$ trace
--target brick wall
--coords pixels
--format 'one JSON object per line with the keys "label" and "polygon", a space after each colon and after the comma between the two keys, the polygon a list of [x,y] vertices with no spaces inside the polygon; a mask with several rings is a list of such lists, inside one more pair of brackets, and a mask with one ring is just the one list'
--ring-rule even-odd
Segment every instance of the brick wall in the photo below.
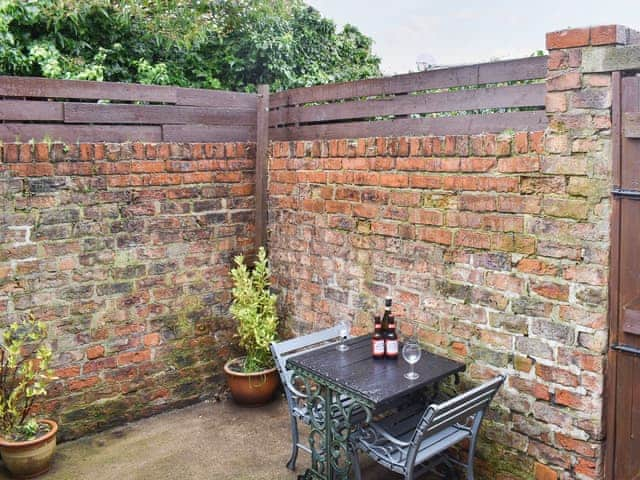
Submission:
{"label": "brick wall", "polygon": [[254,230],[254,146],[243,144],[68,144],[4,144],[0,171],[0,199],[2,206],[0,237],[0,326],[30,311],[48,324],[58,378],[41,408],[60,421],[64,439],[214,395],[222,385],[221,364],[228,358],[233,325],[226,314],[230,298],[228,271],[233,255],[252,250]]}
{"label": "brick wall", "polygon": [[493,478],[532,478],[535,472],[592,477],[601,451],[601,415],[603,380],[603,352],[606,347],[606,318],[609,202],[606,172],[597,172],[579,155],[569,162],[544,154],[545,148],[591,149],[591,143],[569,143],[556,134],[518,132],[492,135],[409,138],[374,138],[349,141],[274,143],[270,169],[270,250],[276,281],[288,317],[295,331],[310,330],[329,325],[341,317],[354,318],[357,331],[371,331],[373,313],[381,310],[383,296],[392,295],[401,327],[415,323],[427,348],[468,363],[467,377],[477,381],[503,372],[509,376],[486,426],[480,448],[481,469]]}
{"label": "brick wall", "polygon": [[612,172],[612,99],[615,94],[611,72],[591,73],[592,67],[582,62],[587,50],[640,42],[639,33],[617,24],[555,32],[547,34],[548,64],[546,107],[549,124],[545,132],[506,132],[496,135],[361,139],[306,142],[274,143],[270,167],[269,201],[271,258],[285,314],[294,330],[305,331],[330,325],[343,316],[354,319],[356,332],[371,331],[371,315],[381,310],[383,296],[392,295],[402,328],[414,324],[427,348],[467,362],[466,379],[476,381],[504,372],[509,376],[484,427],[479,453],[482,478],[554,480],[602,478],[605,442],[603,393],[608,335],[608,290]]}

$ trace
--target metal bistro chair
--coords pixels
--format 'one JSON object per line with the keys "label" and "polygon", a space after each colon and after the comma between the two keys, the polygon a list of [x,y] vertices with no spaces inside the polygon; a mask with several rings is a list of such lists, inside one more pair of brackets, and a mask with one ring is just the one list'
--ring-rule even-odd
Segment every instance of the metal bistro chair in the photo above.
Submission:
{"label": "metal bistro chair", "polygon": [[[411,480],[428,470],[432,470],[443,462],[449,467],[453,463],[465,468],[467,480],[474,480],[473,464],[477,436],[484,414],[492,399],[506,378],[501,375],[465,393],[438,404],[430,404],[425,410],[423,404],[400,410],[378,422],[373,422],[359,430],[351,439],[353,450],[358,449],[363,451],[384,467],[404,476],[404,480]],[[469,440],[468,462],[465,464],[442,454],[445,450],[466,439]],[[357,480],[361,478],[357,455],[354,455],[354,464]]]}
{"label": "metal bistro chair", "polygon": [[[271,343],[272,354],[283,384],[291,418],[292,450],[291,456],[286,467],[294,471],[299,447],[310,454],[310,447],[299,442],[298,425],[299,420],[308,425],[311,421],[306,405],[307,394],[299,390],[292,382],[293,371],[286,369],[287,360],[293,356],[332,344],[336,344],[341,340],[340,328],[336,326],[289,340]],[[342,404],[346,406],[352,401],[345,396]]]}

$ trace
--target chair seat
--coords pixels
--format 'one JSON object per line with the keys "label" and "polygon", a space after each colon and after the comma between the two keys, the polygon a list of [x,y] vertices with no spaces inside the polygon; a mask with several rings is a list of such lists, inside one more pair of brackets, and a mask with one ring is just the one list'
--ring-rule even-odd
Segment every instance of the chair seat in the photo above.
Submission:
{"label": "chair seat", "polygon": [[[443,464],[450,469],[454,464],[465,468],[467,480],[474,480],[473,464],[478,431],[486,410],[497,391],[505,380],[503,374],[498,376],[468,391],[438,403],[431,403],[425,407],[425,402],[416,402],[400,407],[385,417],[366,426],[361,426],[351,440],[351,447],[364,451],[374,460],[383,466],[404,476],[404,480],[412,480],[426,471],[437,471],[438,467]],[[468,439],[468,451],[465,463],[449,457],[445,450]],[[360,480],[359,463],[355,455],[356,469],[356,479]]]}
{"label": "chair seat", "polygon": [[[422,417],[424,406],[417,404],[403,409],[377,422],[373,422],[368,426],[361,429],[357,436],[357,447],[373,456],[379,462],[398,473],[404,473],[410,443],[418,423]],[[417,465],[430,459],[466,438],[471,438],[471,432],[465,426],[452,425],[424,439],[418,449],[415,462]]]}

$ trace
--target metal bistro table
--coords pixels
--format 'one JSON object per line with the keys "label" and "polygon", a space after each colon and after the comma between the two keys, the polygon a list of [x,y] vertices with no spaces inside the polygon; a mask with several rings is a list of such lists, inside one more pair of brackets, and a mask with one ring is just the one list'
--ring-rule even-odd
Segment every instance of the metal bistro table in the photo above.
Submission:
{"label": "metal bistro table", "polygon": [[371,355],[370,335],[348,339],[349,350],[343,352],[336,350],[335,344],[295,356],[288,360],[287,367],[294,371],[294,379],[302,381],[309,395],[307,403],[311,419],[309,442],[312,453],[311,468],[307,470],[302,478],[310,480],[348,480],[351,466],[348,438],[353,428],[351,421],[352,417],[365,411],[363,421],[370,422],[373,411],[380,411],[407,395],[437,383],[446,377],[457,374],[465,369],[464,364],[424,351],[420,360],[415,366],[415,371],[421,375],[417,380],[411,381],[403,377],[410,367],[401,357],[397,360],[374,360]]}

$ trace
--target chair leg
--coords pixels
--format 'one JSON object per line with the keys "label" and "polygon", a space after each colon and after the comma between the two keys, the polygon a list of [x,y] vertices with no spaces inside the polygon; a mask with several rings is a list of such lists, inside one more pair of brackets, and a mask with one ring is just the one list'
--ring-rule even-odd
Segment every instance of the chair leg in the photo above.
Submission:
{"label": "chair leg", "polygon": [[414,480],[414,467],[412,464],[408,464],[405,468],[404,480]]}
{"label": "chair leg", "polygon": [[471,445],[468,454],[468,460],[466,468],[466,480],[474,480],[474,467],[475,445],[475,438],[471,441]]}
{"label": "chair leg", "polygon": [[351,469],[354,471],[355,476],[355,480],[361,480],[361,473],[359,460],[357,448],[349,441],[349,448],[352,461]]}
{"label": "chair leg", "polygon": [[295,467],[299,448],[298,449],[299,438],[297,420],[292,414],[291,416],[291,424],[292,446],[292,450],[290,458],[286,465],[289,470],[295,471]]}
{"label": "chair leg", "polygon": [[473,421],[472,427],[471,429],[472,433],[468,453],[468,460],[466,468],[466,476],[467,480],[474,480],[474,461],[477,438],[478,432],[484,415],[484,411],[482,411],[477,413]]}

